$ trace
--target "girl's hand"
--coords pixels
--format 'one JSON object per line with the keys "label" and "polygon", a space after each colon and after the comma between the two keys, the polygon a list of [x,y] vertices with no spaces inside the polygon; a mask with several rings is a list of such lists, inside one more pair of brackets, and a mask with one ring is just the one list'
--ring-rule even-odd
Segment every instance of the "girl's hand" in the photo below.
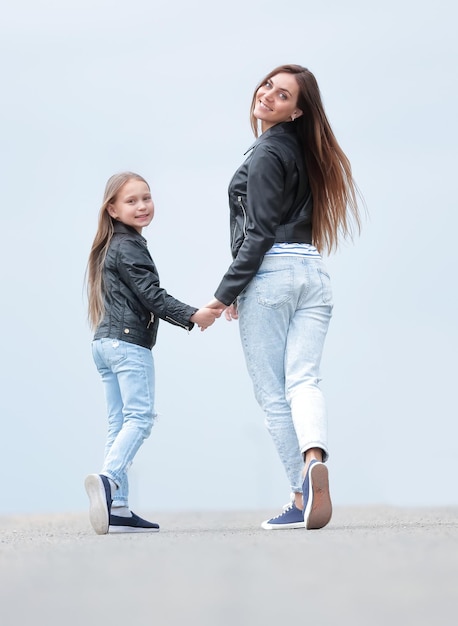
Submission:
{"label": "girl's hand", "polygon": [[203,331],[214,323],[215,319],[221,317],[222,309],[211,308],[207,307],[202,307],[191,316],[190,321],[198,325],[202,332]]}

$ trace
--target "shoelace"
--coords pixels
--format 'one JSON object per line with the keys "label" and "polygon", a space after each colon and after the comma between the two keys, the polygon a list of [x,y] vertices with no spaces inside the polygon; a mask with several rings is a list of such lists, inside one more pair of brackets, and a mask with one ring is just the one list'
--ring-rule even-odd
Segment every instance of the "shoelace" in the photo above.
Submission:
{"label": "shoelace", "polygon": [[293,508],[293,502],[289,502],[291,503],[285,504],[282,508],[283,512],[280,514],[274,517],[273,519],[277,519],[281,517],[286,513]]}

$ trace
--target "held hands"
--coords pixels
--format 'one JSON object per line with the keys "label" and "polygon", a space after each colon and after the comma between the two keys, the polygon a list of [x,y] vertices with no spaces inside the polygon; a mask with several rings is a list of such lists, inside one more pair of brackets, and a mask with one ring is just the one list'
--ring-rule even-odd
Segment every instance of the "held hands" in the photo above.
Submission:
{"label": "held hands", "polygon": [[230,321],[238,319],[237,304],[233,304],[227,306],[218,300],[214,298],[205,306],[201,308],[191,316],[190,321],[197,324],[202,331],[203,331],[213,324],[216,319],[220,317],[223,312],[225,316],[226,320]]}
{"label": "held hands", "polygon": [[199,309],[191,316],[190,321],[198,325],[202,332],[214,323],[215,319],[220,317],[223,310],[222,307],[215,308],[211,308],[207,306]]}
{"label": "held hands", "polygon": [[224,310],[224,314],[227,321],[237,320],[238,316],[237,305],[234,303],[228,306],[225,305],[218,300],[217,299],[213,299],[205,306],[211,309],[215,309],[220,310],[220,315]]}

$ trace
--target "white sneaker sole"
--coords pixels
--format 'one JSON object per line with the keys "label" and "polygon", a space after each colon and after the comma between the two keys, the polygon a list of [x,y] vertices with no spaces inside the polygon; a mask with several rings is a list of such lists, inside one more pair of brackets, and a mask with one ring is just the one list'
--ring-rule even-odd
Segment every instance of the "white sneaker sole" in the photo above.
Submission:
{"label": "white sneaker sole", "polygon": [[109,526],[109,512],[107,508],[106,494],[102,480],[98,474],[90,474],[85,480],[85,487],[89,500],[89,516],[90,522],[95,532],[100,535],[107,534]]}
{"label": "white sneaker sole", "polygon": [[284,530],[304,528],[304,522],[293,523],[285,524],[272,524],[267,521],[263,521],[261,525],[262,528],[268,530]]}

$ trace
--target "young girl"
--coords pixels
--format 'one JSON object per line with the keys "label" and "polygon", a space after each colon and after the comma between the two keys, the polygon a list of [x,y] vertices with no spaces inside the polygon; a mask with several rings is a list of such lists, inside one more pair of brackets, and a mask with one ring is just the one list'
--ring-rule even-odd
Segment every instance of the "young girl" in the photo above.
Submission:
{"label": "young girl", "polygon": [[321,528],[329,522],[332,512],[327,469],[328,447],[325,403],[320,387],[320,361],[333,306],[330,279],[320,253],[337,245],[339,235],[351,235],[351,217],[359,228],[360,221],[350,163],[337,142],[325,113],[316,79],[308,69],[298,65],[283,65],[272,70],[255,88],[251,106],[251,121],[256,140],[248,152],[248,156],[233,176],[229,188],[232,254],[234,259],[208,306],[226,307],[226,319],[240,319],[240,331],[247,367],[252,380],[256,397],[266,416],[266,423],[286,472],[293,497],[281,514],[262,523],[264,529]]}
{"label": "young girl", "polygon": [[95,332],[92,344],[93,357],[104,384],[108,417],[108,433],[103,467],[100,474],[90,474],[84,482],[90,503],[90,521],[97,534],[159,531],[159,525],[142,519],[129,509],[127,472],[138,450],[151,431],[156,414],[154,408],[155,383],[153,358],[151,349],[155,345],[159,318],[189,331],[196,323],[202,331],[211,326],[222,310],[192,307],[172,297],[160,285],[158,273],[141,232],[150,224],[154,215],[154,206],[148,183],[140,175],[130,172],[113,175],[107,182],[96,233],[88,261],[87,280],[89,321]]}

